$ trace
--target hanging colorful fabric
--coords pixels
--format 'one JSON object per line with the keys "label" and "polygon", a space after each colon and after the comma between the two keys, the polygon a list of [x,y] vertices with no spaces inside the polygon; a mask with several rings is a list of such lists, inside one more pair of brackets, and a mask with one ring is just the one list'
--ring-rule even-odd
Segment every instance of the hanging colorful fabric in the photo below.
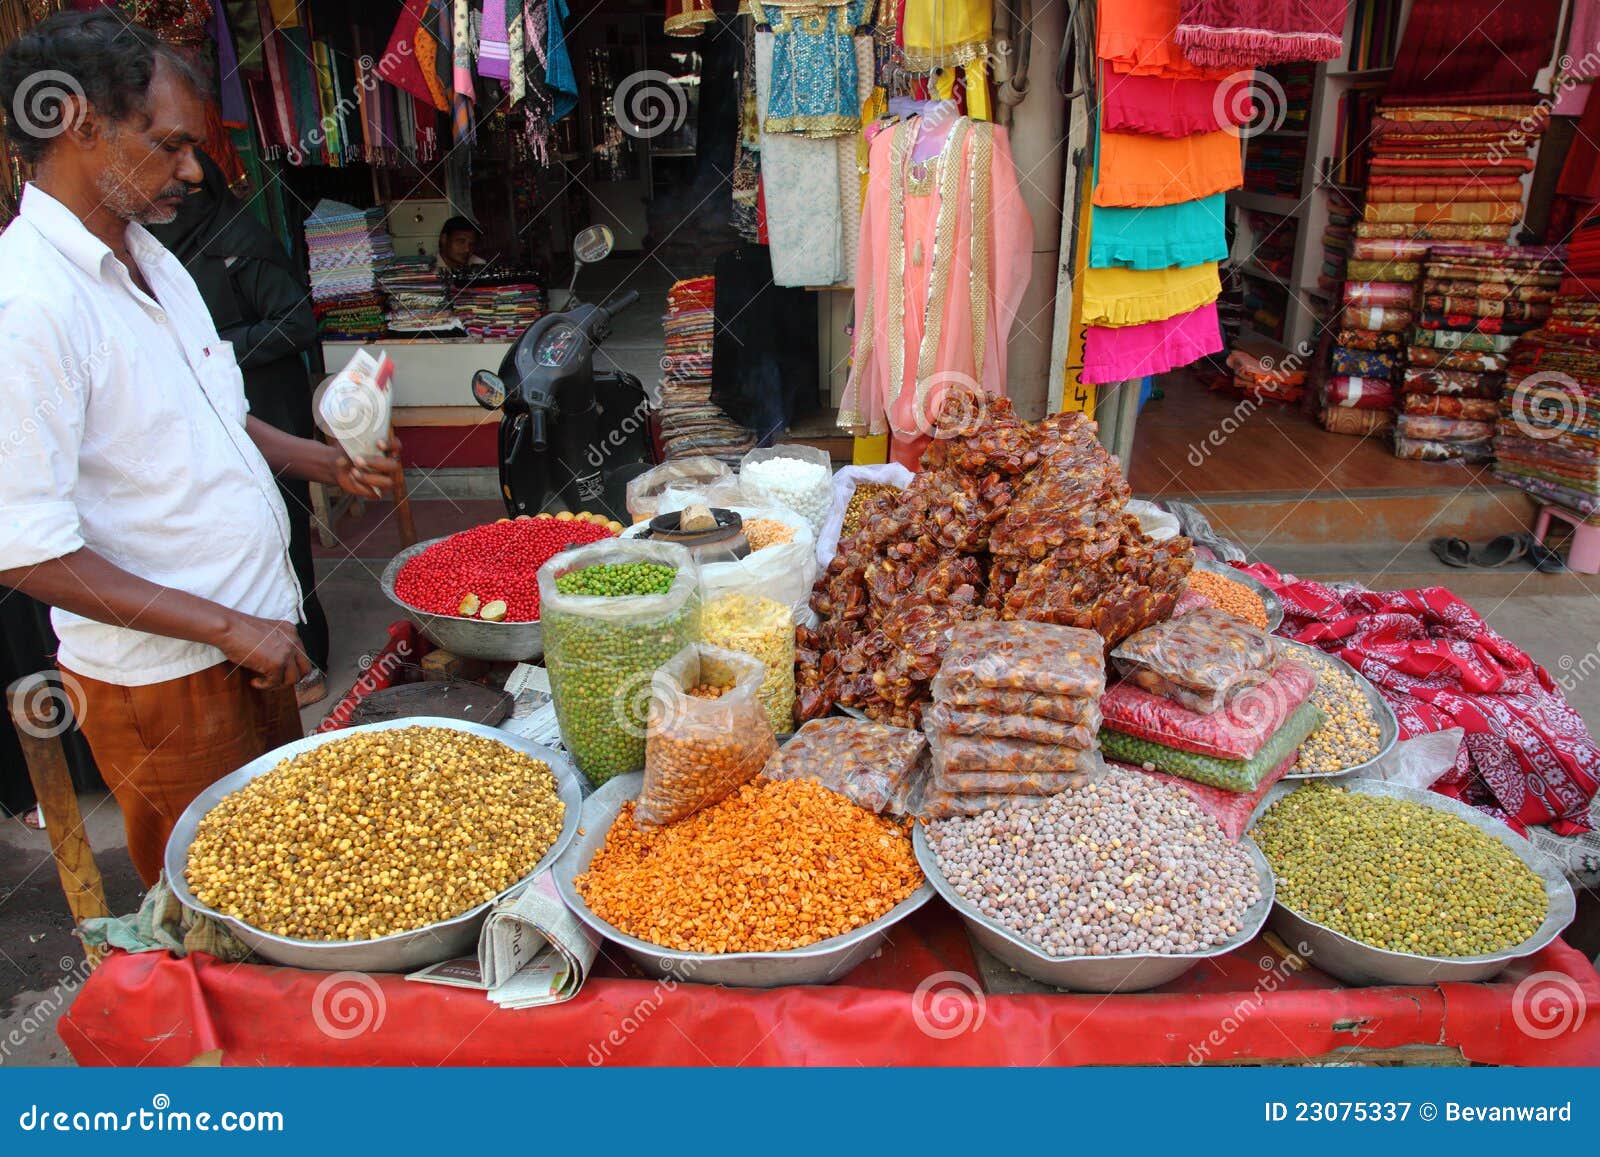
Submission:
{"label": "hanging colorful fabric", "polygon": [[225,8],[219,4],[214,9],[208,29],[216,48],[221,122],[229,128],[247,127],[249,113],[233,37],[231,33]]}
{"label": "hanging colorful fabric", "polygon": [[895,459],[913,461],[949,388],[964,381],[978,382],[989,394],[1004,394],[1006,381],[1006,343],[1030,274],[1033,226],[1020,194],[1006,131],[987,123],[957,117],[935,156],[920,166],[912,163],[916,141],[929,126],[915,116],[874,137],[857,275],[854,361],[840,407],[839,424],[857,435],[895,432]]}
{"label": "hanging colorful fabric", "polygon": [[1243,186],[1243,168],[1240,137],[1236,132],[1221,131],[1180,137],[1163,137],[1132,133],[1101,132],[1098,157],[1099,178],[1094,195],[1095,205],[1141,207],[1166,205],[1195,200]]}
{"label": "hanging colorful fabric", "polygon": [[865,21],[869,0],[849,0],[845,4],[769,3],[753,0],[752,8],[758,22],[769,26],[774,39],[772,69],[764,131],[820,138],[851,136],[861,129],[857,55],[853,39],[856,28]]}
{"label": "hanging colorful fabric", "polygon": [[1175,38],[1189,62],[1207,68],[1251,69],[1265,65],[1298,61],[1324,61],[1337,58],[1342,53],[1342,38],[1349,0],[1180,0]]}
{"label": "hanging colorful fabric", "polygon": [[1252,117],[1253,105],[1249,97],[1249,86],[1237,87],[1229,80],[1219,81],[1124,74],[1102,67],[1101,110],[1104,130],[1176,137],[1220,130],[1246,123]]}
{"label": "hanging colorful fabric", "polygon": [[553,99],[552,121],[559,121],[576,109],[579,89],[567,49],[563,22],[571,15],[566,0],[548,0],[546,11],[548,30],[546,45],[544,85],[549,89]]}
{"label": "hanging colorful fabric", "polygon": [[1175,39],[1180,0],[1100,0],[1097,18],[1097,54],[1100,59],[1111,62],[1116,72],[1161,77],[1197,78],[1217,80],[1225,78],[1230,70],[1207,69],[1187,59]]}
{"label": "hanging colorful fabric", "polygon": [[1087,326],[1085,335],[1084,364],[1080,372],[1080,381],[1095,385],[1131,380],[1169,371],[1224,349],[1216,302],[1210,302],[1192,311],[1157,321],[1121,327]]}
{"label": "hanging colorful fabric", "polygon": [[940,68],[963,65],[986,58],[992,36],[992,0],[905,0],[899,23],[900,35],[907,69],[924,73]]}
{"label": "hanging colorful fabric", "polygon": [[435,73],[434,60],[438,45],[431,20],[436,19],[436,12],[430,16],[430,0],[405,0],[405,5],[389,38],[386,49],[376,66],[378,77],[442,111],[449,107],[443,100],[443,94],[432,79]]}
{"label": "hanging colorful fabric", "polygon": [[1092,207],[1089,265],[1096,268],[1117,267],[1144,270],[1184,267],[1226,260],[1228,253],[1226,235],[1227,210],[1224,195],[1219,193],[1197,200],[1140,209],[1096,205]]}
{"label": "hanging colorful fabric", "polygon": [[483,77],[508,82],[510,78],[510,58],[506,9],[506,0],[484,0],[483,14],[479,38],[478,61],[478,72]]}
{"label": "hanging colorful fabric", "polygon": [[1083,322],[1090,325],[1121,327],[1163,320],[1195,310],[1206,304],[1215,302],[1221,291],[1217,262],[1208,262],[1190,268],[1147,270],[1089,267],[1084,276]]}
{"label": "hanging colorful fabric", "polygon": [[715,21],[716,15],[709,0],[667,0],[664,30],[667,35],[678,37],[691,38],[700,35],[707,25]]}

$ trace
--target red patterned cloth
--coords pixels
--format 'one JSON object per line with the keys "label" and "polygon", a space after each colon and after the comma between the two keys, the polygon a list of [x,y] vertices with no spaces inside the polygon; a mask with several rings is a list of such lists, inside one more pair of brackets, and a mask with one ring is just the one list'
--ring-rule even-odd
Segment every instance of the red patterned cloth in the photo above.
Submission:
{"label": "red patterned cloth", "polygon": [[1242,569],[1269,585],[1284,603],[1285,617],[1280,633],[1340,656],[1374,684],[1395,711],[1403,738],[1459,726],[1467,731],[1454,767],[1432,789],[1503,820],[1516,831],[1543,824],[1560,836],[1589,830],[1586,807],[1600,785],[1600,749],[1547,672],[1516,646],[1492,630],[1475,611],[1443,587],[1377,592],[1354,586],[1331,587],[1281,574],[1260,562]]}
{"label": "red patterned cloth", "polygon": [[1534,101],[1534,77],[1553,55],[1562,0],[1414,0],[1384,97],[1386,105],[1432,105],[1448,102],[1479,104]]}
{"label": "red patterned cloth", "polygon": [[1190,63],[1208,68],[1249,68],[1296,61],[1324,61],[1340,56],[1348,0],[1180,0],[1179,18],[1174,37]]}

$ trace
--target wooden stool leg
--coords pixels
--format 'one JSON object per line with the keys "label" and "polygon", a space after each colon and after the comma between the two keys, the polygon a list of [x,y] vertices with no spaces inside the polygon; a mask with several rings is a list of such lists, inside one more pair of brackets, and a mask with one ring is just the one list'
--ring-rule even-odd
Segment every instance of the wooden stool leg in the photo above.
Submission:
{"label": "wooden stool leg", "polygon": [[399,532],[402,548],[414,545],[418,539],[409,499],[408,489],[402,474],[393,496],[399,527]]}
{"label": "wooden stool leg", "polygon": [[101,876],[84,829],[84,823],[59,737],[70,718],[67,706],[70,698],[49,672],[39,672],[13,682],[8,689],[8,707],[44,821],[61,882],[74,922],[110,915]]}

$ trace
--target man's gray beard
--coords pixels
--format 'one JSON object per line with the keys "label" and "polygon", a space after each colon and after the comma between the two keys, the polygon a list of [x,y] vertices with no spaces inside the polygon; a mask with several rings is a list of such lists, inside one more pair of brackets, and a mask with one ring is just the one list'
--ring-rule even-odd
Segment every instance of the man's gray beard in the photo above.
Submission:
{"label": "man's gray beard", "polygon": [[177,215],[178,205],[166,206],[145,202],[117,171],[108,167],[97,175],[95,183],[104,206],[124,221],[146,225],[171,223]]}

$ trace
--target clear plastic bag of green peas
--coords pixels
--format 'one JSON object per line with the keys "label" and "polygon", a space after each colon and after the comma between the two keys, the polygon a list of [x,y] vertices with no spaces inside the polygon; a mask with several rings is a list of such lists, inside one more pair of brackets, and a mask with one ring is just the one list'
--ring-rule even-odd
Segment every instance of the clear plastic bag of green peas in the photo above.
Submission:
{"label": "clear plastic bag of green peas", "polygon": [[595,785],[643,767],[652,675],[688,643],[699,641],[698,573],[688,549],[675,544],[633,540],[610,540],[560,553],[538,570],[545,655],[562,741],[583,774]]}

